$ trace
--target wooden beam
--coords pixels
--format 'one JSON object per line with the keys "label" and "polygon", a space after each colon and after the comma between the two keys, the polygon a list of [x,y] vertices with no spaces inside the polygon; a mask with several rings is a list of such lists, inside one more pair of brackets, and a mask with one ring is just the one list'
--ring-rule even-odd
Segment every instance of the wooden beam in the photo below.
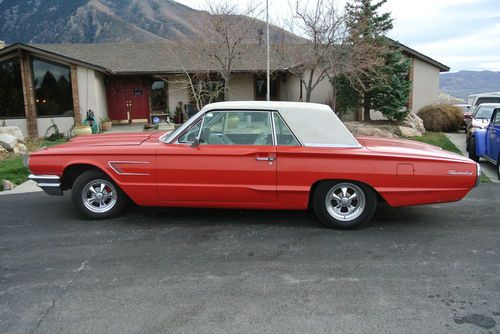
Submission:
{"label": "wooden beam", "polygon": [[34,92],[35,88],[34,87],[29,54],[20,50],[18,52],[20,62],[23,92],[24,105],[26,121],[27,121],[28,136],[32,138],[39,138],[38,129],[36,108]]}
{"label": "wooden beam", "polygon": [[72,91],[73,107],[74,116],[75,124],[81,124],[82,121],[80,109],[79,94],[78,84],[77,69],[77,65],[71,63],[70,67],[70,71]]}

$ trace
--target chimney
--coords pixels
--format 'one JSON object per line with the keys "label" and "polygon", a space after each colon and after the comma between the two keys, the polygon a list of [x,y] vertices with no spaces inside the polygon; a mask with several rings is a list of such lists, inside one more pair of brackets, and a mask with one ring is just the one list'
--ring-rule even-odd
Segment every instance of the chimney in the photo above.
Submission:
{"label": "chimney", "polygon": [[264,30],[263,29],[259,29],[257,30],[258,34],[258,45],[262,47],[264,44],[263,38],[264,34]]}
{"label": "chimney", "polygon": [[3,49],[5,46],[5,42],[1,40],[0,41],[0,49]]}

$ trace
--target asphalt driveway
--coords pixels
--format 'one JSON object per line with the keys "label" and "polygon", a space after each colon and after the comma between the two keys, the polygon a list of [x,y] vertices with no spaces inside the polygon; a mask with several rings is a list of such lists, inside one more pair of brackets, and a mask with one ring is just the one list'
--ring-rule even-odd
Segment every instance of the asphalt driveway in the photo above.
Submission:
{"label": "asphalt driveway", "polygon": [[73,209],[68,195],[58,198],[39,193],[0,196],[0,333],[335,333],[445,333],[500,333],[500,187],[496,184],[483,184],[460,203],[393,209],[381,206],[370,226],[358,231],[336,231],[321,227],[312,215],[301,212],[283,212],[159,209],[130,207],[122,217],[108,221],[86,221],[79,218]]}

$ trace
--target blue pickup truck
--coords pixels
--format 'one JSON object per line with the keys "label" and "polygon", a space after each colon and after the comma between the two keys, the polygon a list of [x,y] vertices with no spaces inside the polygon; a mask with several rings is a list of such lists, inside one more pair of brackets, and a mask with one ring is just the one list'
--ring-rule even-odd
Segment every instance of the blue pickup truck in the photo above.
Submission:
{"label": "blue pickup truck", "polygon": [[490,123],[485,129],[478,129],[473,132],[469,142],[469,158],[477,162],[478,162],[481,157],[497,166],[498,177],[500,180],[500,108],[494,109]]}

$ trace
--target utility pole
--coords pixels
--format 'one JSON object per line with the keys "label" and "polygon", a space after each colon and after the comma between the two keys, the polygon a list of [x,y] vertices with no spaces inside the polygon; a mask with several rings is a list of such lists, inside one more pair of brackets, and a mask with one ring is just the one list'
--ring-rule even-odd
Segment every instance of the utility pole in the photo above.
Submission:
{"label": "utility pole", "polygon": [[267,88],[266,95],[267,101],[270,101],[270,52],[270,48],[269,17],[269,0],[266,0],[266,37],[267,57],[267,70],[266,81],[267,85],[266,90]]}

